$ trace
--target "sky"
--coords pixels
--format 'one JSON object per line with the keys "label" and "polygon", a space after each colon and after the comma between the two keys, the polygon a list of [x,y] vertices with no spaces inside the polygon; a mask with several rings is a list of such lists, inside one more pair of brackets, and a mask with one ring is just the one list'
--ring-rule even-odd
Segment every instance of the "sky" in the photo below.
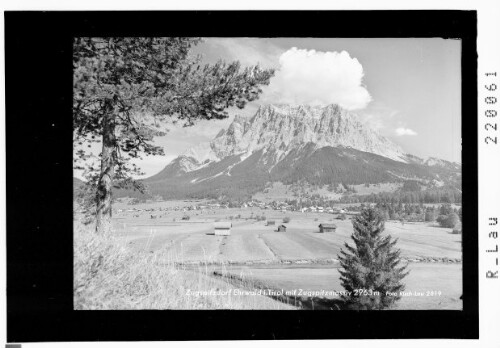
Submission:
{"label": "sky", "polygon": [[244,67],[257,64],[265,68],[275,68],[276,72],[269,85],[264,87],[259,99],[247,105],[243,110],[231,109],[229,119],[217,121],[199,121],[195,126],[186,128],[172,127],[166,136],[154,139],[156,144],[164,147],[165,156],[147,157],[137,163],[149,177],[160,171],[172,160],[200,142],[210,141],[223,128],[227,128],[237,113],[251,118],[261,104],[280,103],[325,105],[335,103],[356,114],[371,127],[402,147],[405,151],[423,158],[436,157],[455,162],[461,162],[461,40],[434,38],[224,38],[206,38],[192,50],[193,54],[201,55],[204,63],[213,63],[220,59],[228,61],[238,60]]}

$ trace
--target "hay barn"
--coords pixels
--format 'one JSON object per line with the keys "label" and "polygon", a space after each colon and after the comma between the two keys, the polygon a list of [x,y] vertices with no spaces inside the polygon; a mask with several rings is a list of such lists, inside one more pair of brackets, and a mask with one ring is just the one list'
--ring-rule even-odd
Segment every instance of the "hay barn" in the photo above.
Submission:
{"label": "hay barn", "polygon": [[282,225],[278,226],[277,232],[286,232],[286,227],[285,225]]}
{"label": "hay barn", "polygon": [[335,232],[337,227],[335,224],[320,224],[319,227],[319,231],[322,233],[331,232]]}
{"label": "hay barn", "polygon": [[220,235],[227,236],[231,234],[232,223],[230,222],[215,222],[214,225],[214,234],[216,235]]}

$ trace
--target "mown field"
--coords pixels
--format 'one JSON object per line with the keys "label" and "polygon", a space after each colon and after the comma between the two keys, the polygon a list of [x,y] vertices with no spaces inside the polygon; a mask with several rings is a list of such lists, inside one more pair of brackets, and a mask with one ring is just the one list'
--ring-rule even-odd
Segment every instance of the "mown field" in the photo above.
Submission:
{"label": "mown field", "polygon": [[[115,213],[114,222],[116,235],[128,248],[153,253],[159,250],[165,251],[166,262],[173,262],[185,264],[209,264],[216,268],[220,265],[227,271],[249,278],[267,283],[273,288],[318,290],[323,289],[341,290],[336,259],[341,247],[350,240],[352,225],[350,220],[336,220],[332,214],[289,212],[284,213],[256,208],[239,209],[234,208],[203,211],[181,211],[127,212]],[[399,303],[398,308],[405,309],[461,309],[462,304],[459,299],[462,287],[461,268],[461,235],[452,234],[450,229],[443,228],[431,223],[404,223],[387,221],[385,231],[399,240],[398,245],[404,259],[410,261],[410,275],[406,278],[407,290],[416,292],[441,291],[440,296],[405,296]],[[233,226],[230,236],[212,236],[214,220],[228,221],[232,217]],[[319,233],[319,223],[335,223],[337,227],[336,233]],[[266,221],[257,221],[250,217],[263,215],[276,221],[276,226],[266,226]],[[274,232],[285,216],[290,218],[286,232]],[[131,209],[126,205],[116,205],[115,209]],[[185,215],[191,216],[188,221],[180,219]],[[157,218],[151,219],[152,214]]]}
{"label": "mown field", "polygon": [[[246,267],[242,266],[225,269],[226,273],[249,282],[257,281],[263,283],[268,287],[284,293],[288,292],[295,294],[292,298],[321,303],[328,299],[338,299],[339,297],[327,293],[335,291],[342,291],[338,270],[336,266],[314,265],[306,265],[299,267],[270,267],[258,266]],[[462,310],[462,302],[459,298],[462,294],[462,264],[418,263],[409,263],[410,274],[403,280],[406,286],[403,296],[393,309],[398,310],[422,310],[435,309]],[[319,294],[324,289],[325,295]]]}
{"label": "mown field", "polygon": [[[352,225],[350,220],[335,220],[332,214],[289,212],[285,213],[274,211],[255,209],[221,209],[202,213],[194,211],[188,212],[144,212],[140,213],[126,212],[115,214],[114,225],[116,233],[132,247],[154,251],[163,248],[169,248],[171,252],[186,261],[240,262],[253,261],[271,261],[278,262],[300,260],[334,260],[344,243],[349,240],[352,233]],[[461,235],[453,235],[451,229],[438,227],[436,223],[407,223],[403,225],[399,222],[387,221],[385,231],[399,240],[398,246],[402,251],[402,257],[413,260],[434,258],[441,260],[445,258],[456,260],[461,259]],[[210,234],[213,230],[213,221],[227,221],[233,215],[231,236],[215,236]],[[337,227],[336,233],[319,233],[319,223],[335,223]],[[285,233],[274,232],[285,216],[291,218]],[[254,217],[263,215],[275,221],[276,225],[266,227],[266,221],[251,220],[252,212]],[[190,221],[184,221],[180,218],[186,214],[190,215]],[[151,214],[158,215],[154,220],[150,218]]]}

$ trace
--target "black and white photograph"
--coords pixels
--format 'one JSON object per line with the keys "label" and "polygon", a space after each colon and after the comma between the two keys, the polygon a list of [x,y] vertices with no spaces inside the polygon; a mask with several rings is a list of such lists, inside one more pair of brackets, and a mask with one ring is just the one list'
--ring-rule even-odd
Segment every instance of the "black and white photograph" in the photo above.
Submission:
{"label": "black and white photograph", "polygon": [[233,9],[197,7],[187,9],[177,8],[135,10],[29,11],[14,8],[5,13],[5,84],[5,142],[6,240],[6,343],[18,344],[66,342],[110,344],[197,341],[201,344],[231,344],[237,341],[281,341],[282,346],[328,340],[400,346],[400,341],[441,339],[440,346],[458,340],[464,345],[477,338],[491,343],[498,334],[486,313],[498,306],[498,203],[497,125],[498,74],[486,35],[493,15],[486,7],[390,8],[273,9],[268,6]]}
{"label": "black and white photograph", "polygon": [[343,38],[167,37],[78,37],[74,39],[73,62],[74,188],[74,306],[75,310],[166,309],[345,310],[462,310],[462,232],[462,227],[461,108],[461,40],[437,38]]}

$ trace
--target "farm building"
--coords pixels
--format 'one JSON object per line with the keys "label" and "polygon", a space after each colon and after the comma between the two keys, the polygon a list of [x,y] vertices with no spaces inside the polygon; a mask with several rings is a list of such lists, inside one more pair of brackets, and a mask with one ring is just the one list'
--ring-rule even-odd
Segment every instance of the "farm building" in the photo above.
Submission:
{"label": "farm building", "polygon": [[319,229],[321,233],[330,232],[335,232],[337,227],[335,224],[320,224],[319,227]]}
{"label": "farm building", "polygon": [[214,225],[214,234],[217,235],[222,235],[226,236],[231,234],[231,230],[232,224],[231,222],[215,222]]}
{"label": "farm building", "polygon": [[278,226],[277,232],[286,232],[286,227],[285,225],[282,225]]}
{"label": "farm building", "polygon": [[275,225],[275,221],[273,220],[267,220],[266,225],[266,226]]}

